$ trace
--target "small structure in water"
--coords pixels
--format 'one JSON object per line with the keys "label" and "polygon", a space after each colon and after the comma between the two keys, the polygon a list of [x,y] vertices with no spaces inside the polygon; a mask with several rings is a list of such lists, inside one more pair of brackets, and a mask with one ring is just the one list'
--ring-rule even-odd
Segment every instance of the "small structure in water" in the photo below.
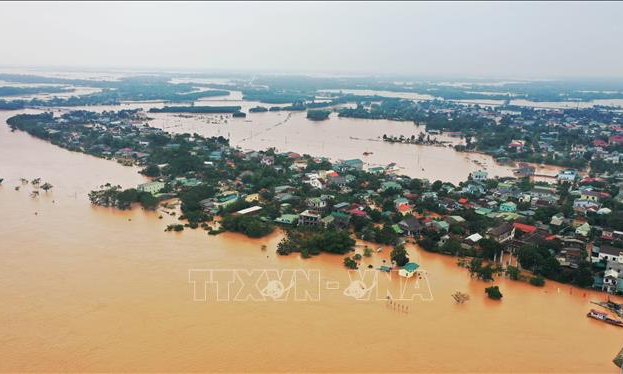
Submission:
{"label": "small structure in water", "polygon": [[623,347],[618,353],[613,360],[613,363],[620,368],[622,368],[623,362]]}
{"label": "small structure in water", "polygon": [[470,299],[469,295],[461,292],[459,291],[458,291],[453,294],[452,295],[452,296],[455,300],[457,303],[462,304]]}

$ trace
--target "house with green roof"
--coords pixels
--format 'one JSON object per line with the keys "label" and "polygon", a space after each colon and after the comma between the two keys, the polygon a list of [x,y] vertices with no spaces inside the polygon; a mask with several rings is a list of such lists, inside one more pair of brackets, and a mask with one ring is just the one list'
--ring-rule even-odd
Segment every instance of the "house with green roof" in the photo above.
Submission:
{"label": "house with green roof", "polygon": [[382,191],[386,191],[390,189],[401,190],[402,190],[402,186],[398,183],[393,181],[386,181],[381,184],[381,189]]}
{"label": "house with green roof", "polygon": [[420,266],[416,263],[411,262],[406,264],[399,270],[399,275],[403,277],[409,278],[413,276],[419,267]]}
{"label": "house with green roof", "polygon": [[372,167],[368,169],[368,172],[372,174],[381,174],[385,172],[385,168],[383,167]]}
{"label": "house with green roof", "polygon": [[517,208],[517,205],[513,202],[508,201],[501,204],[500,203],[499,210],[502,212],[515,212]]}
{"label": "house with green roof", "polygon": [[284,214],[274,220],[274,222],[281,224],[283,224],[292,225],[298,221],[298,215],[294,214]]}

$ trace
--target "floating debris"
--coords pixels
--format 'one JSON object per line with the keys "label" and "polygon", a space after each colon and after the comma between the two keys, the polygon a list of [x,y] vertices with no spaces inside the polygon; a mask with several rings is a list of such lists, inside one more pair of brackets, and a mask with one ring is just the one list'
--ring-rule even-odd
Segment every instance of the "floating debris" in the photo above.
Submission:
{"label": "floating debris", "polygon": [[470,296],[467,294],[458,291],[453,294],[452,295],[452,296],[457,303],[462,304],[470,299]]}

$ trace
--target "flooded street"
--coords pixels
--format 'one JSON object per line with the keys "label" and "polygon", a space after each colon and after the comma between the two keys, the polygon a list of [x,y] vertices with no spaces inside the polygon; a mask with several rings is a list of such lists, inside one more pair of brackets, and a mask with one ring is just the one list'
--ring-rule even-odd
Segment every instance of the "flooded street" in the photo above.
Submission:
{"label": "flooded street", "polygon": [[[278,232],[266,239],[253,240],[229,233],[211,237],[201,230],[186,230],[181,233],[162,232],[176,218],[138,209],[127,211],[91,207],[85,194],[106,181],[131,187],[145,180],[134,168],[62,149],[20,132],[11,132],[4,120],[18,112],[0,112],[0,200],[0,301],[0,371],[206,371],[483,372],[617,373],[611,361],[623,343],[623,330],[586,318],[591,301],[605,296],[548,281],[544,289],[502,279],[496,281],[505,296],[500,303],[487,299],[483,291],[487,284],[469,277],[467,270],[457,267],[455,258],[431,254],[410,246],[411,258],[429,273],[422,284],[431,287],[428,299],[401,302],[409,311],[398,310],[383,300],[357,300],[342,293],[351,281],[342,264],[342,256],[323,255],[306,261],[295,255],[280,257],[273,252],[281,237]],[[190,122],[188,129],[231,133],[232,142],[246,148],[274,146],[299,152],[323,152],[329,157],[361,157],[355,152],[374,151],[366,162],[381,164],[404,159],[406,153],[414,156],[404,167],[415,173],[422,166],[433,180],[472,165],[459,154],[448,162],[449,149],[348,139],[357,125],[356,138],[371,139],[382,133],[410,135],[419,129],[410,123],[352,122],[334,118],[321,123],[309,123],[302,113],[293,114],[285,126],[270,129],[270,125],[286,117],[287,113],[262,113],[270,118],[247,124],[241,119],[217,126]],[[276,301],[218,302],[211,293],[206,301],[194,301],[194,287],[189,281],[189,269],[260,269],[317,271],[320,276],[319,301]],[[21,176],[30,180],[39,177],[55,186],[37,198],[30,197],[31,186],[20,183]],[[468,292],[472,300],[457,306],[450,295],[456,291]],[[388,248],[363,262],[377,267],[388,254]],[[426,160],[417,164],[418,152],[432,156]],[[387,288],[396,293],[400,282],[394,281]]]}

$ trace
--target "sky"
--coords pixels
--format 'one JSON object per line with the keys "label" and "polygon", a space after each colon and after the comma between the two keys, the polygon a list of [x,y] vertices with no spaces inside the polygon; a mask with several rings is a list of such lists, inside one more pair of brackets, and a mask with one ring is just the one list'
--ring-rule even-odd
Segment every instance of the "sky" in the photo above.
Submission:
{"label": "sky", "polygon": [[623,3],[619,2],[503,2],[446,2],[440,3],[410,2],[237,2],[233,3],[165,2],[108,3],[50,2],[0,2],[0,45],[3,51],[0,60],[2,66],[182,70],[331,74],[533,78],[581,77],[623,77]]}

